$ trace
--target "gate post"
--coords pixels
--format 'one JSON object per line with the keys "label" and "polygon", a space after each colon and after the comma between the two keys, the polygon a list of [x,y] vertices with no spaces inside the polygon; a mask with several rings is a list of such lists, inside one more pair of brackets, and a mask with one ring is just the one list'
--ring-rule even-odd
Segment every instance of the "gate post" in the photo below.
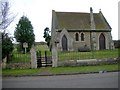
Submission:
{"label": "gate post", "polygon": [[34,45],[32,45],[32,47],[30,51],[31,53],[31,68],[37,68],[37,62],[36,51]]}
{"label": "gate post", "polygon": [[57,38],[56,25],[57,27],[56,20],[56,14],[54,10],[52,10],[52,21],[51,34],[51,38],[52,52],[52,67],[57,67],[58,58],[57,53]]}
{"label": "gate post", "polygon": [[45,51],[45,62],[47,68],[47,51]]}
{"label": "gate post", "polygon": [[57,52],[58,54],[57,49],[56,45],[54,46],[52,46],[52,67],[57,67],[58,57],[58,55]]}

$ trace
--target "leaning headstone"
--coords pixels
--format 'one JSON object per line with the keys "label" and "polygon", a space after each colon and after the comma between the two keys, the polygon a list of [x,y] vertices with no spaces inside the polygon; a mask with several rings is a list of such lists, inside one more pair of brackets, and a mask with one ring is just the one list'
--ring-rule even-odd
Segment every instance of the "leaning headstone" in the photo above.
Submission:
{"label": "leaning headstone", "polygon": [[31,55],[31,68],[37,68],[37,62],[36,51],[34,45],[32,45],[32,47],[30,51]]}

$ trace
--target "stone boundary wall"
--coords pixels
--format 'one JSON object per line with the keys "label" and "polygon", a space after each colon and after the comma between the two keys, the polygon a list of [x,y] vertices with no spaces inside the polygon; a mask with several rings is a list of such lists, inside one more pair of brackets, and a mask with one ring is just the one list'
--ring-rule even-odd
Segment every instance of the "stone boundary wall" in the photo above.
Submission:
{"label": "stone boundary wall", "polygon": [[[58,61],[58,67],[63,66],[86,66],[95,65],[108,64],[112,64],[120,62],[120,58],[108,58],[110,59],[107,58],[105,59],[95,59],[81,60],[72,60]],[[31,68],[31,63],[30,62],[28,63],[10,63],[6,65],[6,68],[13,69],[20,69]]]}
{"label": "stone boundary wall", "polygon": [[20,69],[31,68],[31,63],[30,62],[28,63],[10,63],[6,65],[6,68],[11,69]]}
{"label": "stone boundary wall", "polygon": [[62,61],[58,61],[58,66],[82,66],[95,65],[107,64],[111,64],[118,63],[119,60],[120,62],[120,59],[116,58],[108,58],[104,59],[96,59],[82,60],[68,60]]}

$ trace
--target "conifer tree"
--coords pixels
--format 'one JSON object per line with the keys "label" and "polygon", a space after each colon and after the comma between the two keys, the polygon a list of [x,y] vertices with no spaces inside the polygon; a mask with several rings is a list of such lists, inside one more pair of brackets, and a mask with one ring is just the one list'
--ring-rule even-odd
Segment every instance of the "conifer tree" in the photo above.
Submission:
{"label": "conifer tree", "polygon": [[19,21],[17,25],[15,30],[14,35],[17,41],[18,43],[19,41],[19,47],[21,51],[24,51],[23,44],[23,43],[27,42],[25,43],[29,43],[28,44],[27,52],[29,52],[32,45],[33,43],[34,45],[35,37],[33,30],[33,27],[31,23],[27,17],[26,16],[22,16]]}

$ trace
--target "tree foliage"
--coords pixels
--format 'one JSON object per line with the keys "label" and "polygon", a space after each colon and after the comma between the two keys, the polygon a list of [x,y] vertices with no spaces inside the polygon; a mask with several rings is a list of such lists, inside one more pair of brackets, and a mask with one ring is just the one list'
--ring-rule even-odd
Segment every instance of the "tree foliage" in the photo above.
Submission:
{"label": "tree foliage", "polygon": [[28,18],[26,16],[22,16],[19,21],[17,25],[15,30],[14,35],[18,43],[19,42],[20,43],[19,46],[22,51],[24,51],[23,44],[24,42],[28,43],[28,46],[27,51],[30,51],[30,49],[35,40],[35,35],[34,34],[32,25]]}
{"label": "tree foliage", "polygon": [[44,37],[46,42],[47,42],[48,47],[50,47],[51,36],[50,35],[50,31],[48,27],[47,26],[44,30],[44,36],[42,37]]}
{"label": "tree foliage", "polygon": [[7,62],[9,59],[8,60],[9,56],[13,50],[14,48],[13,49],[13,44],[11,38],[11,36],[10,38],[6,32],[5,36],[3,32],[2,35],[2,59],[6,57],[7,55]]}

